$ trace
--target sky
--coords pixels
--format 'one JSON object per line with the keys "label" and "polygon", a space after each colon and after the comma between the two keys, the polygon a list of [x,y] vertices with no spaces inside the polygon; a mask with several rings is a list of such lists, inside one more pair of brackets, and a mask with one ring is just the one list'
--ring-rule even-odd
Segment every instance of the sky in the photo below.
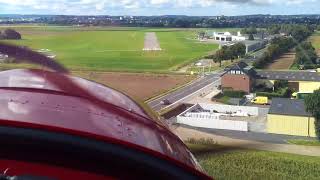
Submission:
{"label": "sky", "polygon": [[320,14],[320,0],[0,0],[0,14],[46,14],[69,15],[144,15],[148,16],[155,15],[179,15],[202,16],[215,16],[220,15],[233,16],[238,15],[261,14],[286,15],[299,14]]}

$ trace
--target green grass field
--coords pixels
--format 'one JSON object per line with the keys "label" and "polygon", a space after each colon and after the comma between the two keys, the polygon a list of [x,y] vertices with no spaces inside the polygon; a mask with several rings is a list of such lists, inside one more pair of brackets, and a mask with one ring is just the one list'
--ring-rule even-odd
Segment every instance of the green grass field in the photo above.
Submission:
{"label": "green grass field", "polygon": [[320,165],[320,157],[305,156],[282,153],[271,152],[254,150],[240,149],[230,147],[220,146],[216,144],[200,143],[187,143],[191,150],[198,160],[201,165],[208,174],[216,179],[221,180],[227,179],[230,180],[236,180],[243,179],[247,180],[252,179],[252,180],[273,179],[304,179],[313,180],[320,179],[320,171],[317,169]]}
{"label": "green grass field", "polygon": [[[7,41],[7,42],[30,47],[35,50],[44,49],[49,49],[55,54],[58,61],[70,69],[77,70],[122,71],[150,71],[154,72],[159,71],[173,71],[184,64],[189,63],[217,49],[219,45],[213,44],[208,44],[200,43],[194,39],[198,29],[166,29],[130,28],[123,28],[87,27],[82,27],[42,26],[16,26],[12,27],[23,34],[23,40],[13,41]],[[152,52],[143,52],[145,32],[156,32],[161,47],[164,51]]]}
{"label": "green grass field", "polygon": [[312,44],[316,49],[320,49],[320,31],[318,31],[314,33],[309,39],[312,43]]}

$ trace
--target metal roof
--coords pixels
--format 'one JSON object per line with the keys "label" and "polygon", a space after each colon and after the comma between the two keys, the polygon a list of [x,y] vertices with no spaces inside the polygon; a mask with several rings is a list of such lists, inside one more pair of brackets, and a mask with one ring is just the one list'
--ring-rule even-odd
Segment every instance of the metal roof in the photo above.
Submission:
{"label": "metal roof", "polygon": [[306,111],[305,108],[304,100],[297,99],[279,98],[274,98],[273,97],[271,106],[269,110],[269,114],[287,115],[298,116],[311,116],[311,114]]}
{"label": "metal roof", "polygon": [[299,71],[257,71],[257,79],[262,79],[277,80],[281,80],[300,81],[315,81],[320,82],[320,74],[316,73],[318,72]]}

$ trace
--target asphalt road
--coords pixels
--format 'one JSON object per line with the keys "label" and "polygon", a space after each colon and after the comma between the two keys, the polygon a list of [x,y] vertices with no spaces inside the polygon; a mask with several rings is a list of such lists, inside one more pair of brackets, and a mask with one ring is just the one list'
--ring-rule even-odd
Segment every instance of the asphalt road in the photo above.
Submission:
{"label": "asphalt road", "polygon": [[[190,95],[209,85],[215,82],[218,86],[220,83],[220,76],[222,72],[218,72],[220,73],[210,74],[196,80],[190,84],[166,95],[151,101],[147,103],[154,111],[158,112],[162,109],[172,106],[181,101]],[[171,104],[167,105],[160,104],[162,103],[160,102],[166,99],[169,100]]]}

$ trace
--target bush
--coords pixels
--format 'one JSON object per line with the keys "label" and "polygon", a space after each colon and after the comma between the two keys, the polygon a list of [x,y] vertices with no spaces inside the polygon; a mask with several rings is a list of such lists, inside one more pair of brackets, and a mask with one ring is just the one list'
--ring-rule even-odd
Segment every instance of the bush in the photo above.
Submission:
{"label": "bush", "polygon": [[21,39],[21,34],[16,31],[12,29],[6,29],[2,32],[4,33],[1,33],[1,37],[4,39],[13,39],[18,40],[16,39]]}
{"label": "bush", "polygon": [[233,98],[241,98],[247,93],[243,91],[228,90],[223,90],[223,95]]}

